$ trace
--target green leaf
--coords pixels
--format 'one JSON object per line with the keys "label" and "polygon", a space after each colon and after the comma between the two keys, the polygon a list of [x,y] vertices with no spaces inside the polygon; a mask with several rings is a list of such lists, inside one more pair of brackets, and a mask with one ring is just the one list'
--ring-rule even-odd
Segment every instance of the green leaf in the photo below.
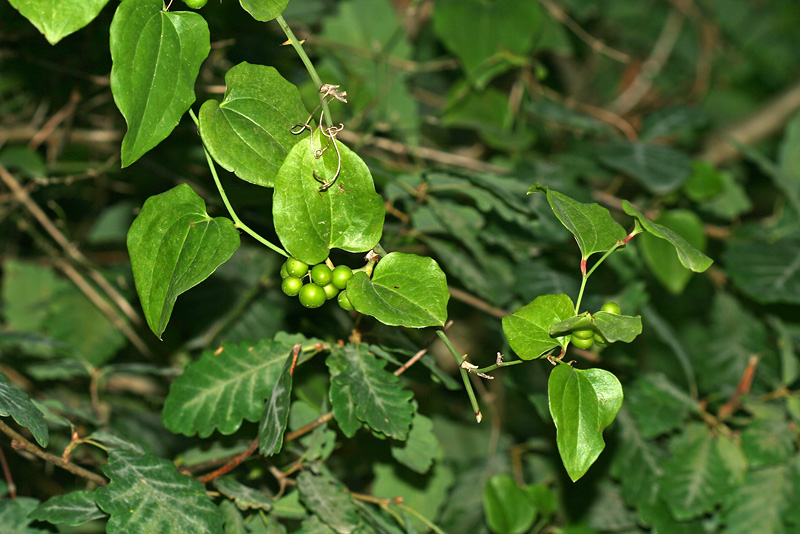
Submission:
{"label": "green leaf", "polygon": [[660,495],[666,502],[675,518],[679,520],[689,520],[712,511],[723,499],[729,491],[729,481],[731,476],[717,448],[717,442],[706,425],[691,425],[685,434],[679,435],[677,445],[672,452],[672,456],[664,465],[665,474],[662,480]]}
{"label": "green leaf", "polygon": [[681,264],[685,267],[695,272],[704,272],[713,262],[711,259],[695,248],[679,235],[674,232],[665,226],[652,222],[627,201],[623,201],[623,208],[625,212],[632,217],[634,217],[644,230],[654,236],[668,241],[674,246]]}
{"label": "green leaf", "polygon": [[552,370],[548,383],[548,394],[550,411],[557,430],[557,444],[562,461],[571,479],[575,481],[584,475],[606,446],[601,433],[614,419],[622,404],[623,394],[621,385],[615,376],[607,371],[599,369],[578,370],[567,364],[560,364]]}
{"label": "green leaf", "polygon": [[791,508],[796,506],[796,496],[792,487],[791,470],[786,464],[762,469],[749,471],[743,483],[733,488],[728,494],[723,506],[721,520],[728,527],[724,530],[726,534],[783,534],[787,533],[782,518],[783,514]]}
{"label": "green leaf", "polygon": [[336,531],[327,526],[318,516],[314,515],[306,519],[302,522],[299,530],[295,531],[295,534],[334,534]]}
{"label": "green leaf", "polygon": [[[688,282],[691,276],[691,272],[683,268],[681,263],[674,253],[674,248],[672,244],[649,233],[641,236],[640,245],[645,262],[661,284],[674,294],[680,294]],[[698,251],[704,252],[706,248],[706,237],[701,219],[693,212],[686,210],[671,210],[662,212],[657,220],[658,224],[673,231]]]}
{"label": "green leaf", "polygon": [[147,322],[153,332],[160,338],[165,329],[178,296],[203,281],[232,256],[240,243],[239,235],[232,221],[222,217],[212,218],[205,212],[205,202],[186,184],[181,184],[164,193],[148,198],[129,230],[127,242],[136,287]]}
{"label": "green leaf", "polygon": [[426,473],[432,465],[434,460],[442,457],[442,450],[433,431],[433,422],[427,417],[415,411],[411,428],[403,447],[393,445],[391,449],[392,456],[399,462],[416,472],[422,474]]}
{"label": "green leaf", "polygon": [[256,20],[263,22],[267,22],[277,17],[285,10],[289,0],[240,0],[241,6]]}
{"label": "green leaf", "polygon": [[272,509],[272,498],[266,493],[242,484],[232,477],[222,477],[214,480],[214,484],[219,491],[227,497],[231,498],[239,509],[243,511],[249,509],[269,511]]}
{"label": "green leaf", "polygon": [[222,517],[218,509],[207,496],[204,487],[196,479],[177,473],[175,466],[171,461],[148,454],[142,455],[120,450],[110,450],[108,463],[103,467],[103,471],[110,479],[109,485],[95,490],[97,505],[111,516],[106,529],[109,534],[150,534],[154,532],[161,534],[183,534],[189,532],[196,534],[218,534],[222,529]]}
{"label": "green leaf", "polygon": [[754,421],[745,428],[741,435],[741,445],[751,467],[756,468],[778,464],[788,459],[795,451],[793,432],[786,421],[782,419],[765,419]]}
{"label": "green leaf", "polygon": [[47,446],[49,442],[49,431],[42,413],[33,403],[28,395],[16,387],[9,383],[5,375],[0,372],[0,416],[5,417],[11,416],[19,424],[29,429],[38,443],[43,447]]}
{"label": "green leaf", "polygon": [[[330,385],[329,396],[332,406],[332,410],[334,417],[343,433],[349,438],[353,437],[362,424],[356,415],[356,403],[349,382],[332,380]],[[334,362],[325,360],[331,370],[332,377],[334,376],[334,372],[339,373],[345,371],[345,368],[340,369],[336,368]]]}
{"label": "green leaf", "polygon": [[[331,144],[319,159],[315,158],[308,136],[303,136],[292,148],[275,178],[273,203],[273,215],[276,231],[283,245],[292,256],[310,265],[324,261],[333,247],[352,252],[365,252],[374,247],[381,237],[386,209],[382,197],[376,193],[372,176],[364,161],[342,143],[335,140],[337,149]],[[321,184],[313,176],[314,171],[321,180],[330,181],[335,176],[340,162],[337,154],[341,156],[341,168],[336,182],[324,191],[319,191]],[[318,129],[314,134],[314,149],[327,145],[328,139]]]}
{"label": "green leaf", "polygon": [[353,408],[345,408],[345,413],[349,414],[351,410],[359,420],[365,422],[374,430],[396,439],[406,440],[414,412],[414,407],[410,402],[413,395],[411,391],[404,389],[398,377],[384,369],[387,361],[377,359],[373,354],[369,353],[365,345],[347,345],[343,348],[333,347],[326,363],[331,373],[332,384],[331,392],[335,387],[348,386],[350,396],[330,394],[335,416],[337,412],[337,403],[352,402]]}
{"label": "green leaf", "polygon": [[450,295],[448,290],[446,277],[434,259],[410,254],[393,252],[381,259],[375,268],[371,279],[363,272],[356,272],[347,284],[347,296],[357,311],[374,317],[383,323],[392,326],[403,326],[411,328],[420,328],[430,326],[443,326],[447,318],[447,304]]}
{"label": "green leaf", "polygon": [[682,185],[691,173],[691,161],[687,155],[679,151],[669,147],[639,142],[619,142],[603,145],[599,150],[599,158],[601,162],[612,169],[619,171],[637,180],[654,194],[664,195],[673,191]]}
{"label": "green leaf", "polygon": [[213,157],[223,168],[236,174],[239,178],[261,186],[272,187],[278,170],[298,140],[289,130],[293,124],[307,120],[307,113],[297,88],[285,79],[272,67],[251,64],[243,62],[230,69],[225,76],[226,90],[222,103],[209,99],[202,106],[199,113],[199,131],[205,145]]}
{"label": "green leaf", "polygon": [[484,487],[483,496],[483,504],[486,520],[492,531],[501,534],[522,534],[528,531],[536,518],[537,512],[523,489],[519,487],[510,475],[504,474],[494,476],[489,479]]}
{"label": "green leaf", "polygon": [[548,332],[552,337],[563,336],[574,330],[591,329],[602,334],[609,343],[620,341],[631,343],[642,331],[642,325],[641,316],[626,316],[601,311],[593,314],[587,312],[560,322],[551,324]]}
{"label": "green leaf", "polygon": [[794,304],[800,303],[800,255],[800,240],[787,238],[772,242],[766,242],[759,240],[741,241],[728,243],[722,259],[727,272],[738,289],[752,298],[763,303],[784,302]]}
{"label": "green leaf", "polygon": [[[374,463],[373,470],[375,477],[371,487],[373,495],[380,498],[394,499],[400,496],[404,505],[412,509],[424,517],[430,522],[436,519],[440,509],[444,504],[448,496],[448,492],[454,481],[454,473],[443,463],[437,463],[429,473],[424,476],[404,470],[399,466],[380,463]],[[427,532],[428,525],[416,517],[389,505],[396,513],[404,515],[412,527],[422,532]]]}
{"label": "green leaf", "polygon": [[514,311],[511,315],[502,318],[503,331],[512,349],[522,360],[529,360],[539,358],[557,346],[567,348],[567,338],[563,336],[555,338],[550,336],[550,328],[552,324],[571,318],[574,314],[574,305],[571,299],[565,294],[539,296],[527,305]]}
{"label": "green leaf", "polygon": [[[283,367],[273,387],[262,414],[258,432],[259,450],[263,456],[270,456],[280,451],[283,441],[283,437],[288,418],[291,400],[292,382],[292,374],[295,354],[293,350],[286,359]],[[294,349],[300,349],[299,345]]]}
{"label": "green leaf", "polygon": [[245,529],[244,520],[240,512],[232,501],[228,500],[223,500],[219,505],[219,509],[224,521],[224,534],[248,534]]}
{"label": "green leaf", "polygon": [[69,493],[52,497],[33,510],[28,516],[32,519],[49,522],[55,524],[65,524],[71,526],[78,526],[90,521],[107,517],[105,513],[99,509],[95,501],[95,493],[87,491],[74,491]]}
{"label": "green leaf", "polygon": [[50,44],[54,45],[64,37],[82,28],[94,20],[109,0],[9,0],[11,5],[33,24],[46,38]]}
{"label": "green leaf", "polygon": [[162,0],[123,0],[117,9],[110,28],[110,44],[112,63],[110,82],[115,102],[127,122],[128,129],[122,143],[121,160],[123,168],[130,165],[168,136],[195,100],[194,85],[201,65],[210,52],[210,38],[207,23],[200,14],[189,12],[164,12]]}
{"label": "green leaf", "polygon": [[528,193],[542,192],[546,194],[548,202],[558,218],[567,229],[574,235],[580,249],[583,259],[587,259],[591,254],[608,251],[622,242],[626,236],[626,230],[610,216],[610,212],[605,208],[595,203],[586,204],[578,202],[567,196],[538,184],[529,188]]}
{"label": "green leaf", "polygon": [[443,42],[461,61],[468,76],[477,86],[482,88],[494,77],[512,66],[509,56],[525,56],[533,47],[542,19],[542,15],[538,4],[533,2],[518,2],[514,0],[499,0],[492,2],[477,0],[442,0],[435,4],[433,21],[435,33]]}
{"label": "green leaf", "polygon": [[3,529],[3,534],[49,534],[49,531],[34,528],[29,525],[33,518],[28,517],[29,513],[36,508],[39,503],[36,499],[25,497],[16,497],[18,498],[8,500],[4,499],[0,499],[0,523]]}
{"label": "green leaf", "polygon": [[642,376],[626,394],[626,402],[630,411],[635,417],[642,436],[649,439],[654,438],[683,426],[688,415],[699,411],[697,404],[688,393],[681,390],[663,374],[651,372]]}
{"label": "green leaf", "polygon": [[280,376],[282,363],[291,350],[291,345],[270,340],[263,340],[255,345],[244,343],[237,345],[226,344],[214,351],[205,351],[198,360],[188,365],[183,374],[173,381],[162,412],[162,420],[166,428],[173,432],[188,435],[199,434],[201,438],[209,436],[216,428],[223,434],[231,434],[238,430],[243,420],[258,421],[264,409],[264,402],[270,395]]}
{"label": "green leaf", "polygon": [[358,527],[361,522],[355,505],[350,495],[344,492],[343,486],[328,476],[320,475],[314,475],[307,471],[303,471],[297,478],[297,484],[301,499],[308,510],[312,511],[317,516],[326,524],[338,533],[349,533]]}

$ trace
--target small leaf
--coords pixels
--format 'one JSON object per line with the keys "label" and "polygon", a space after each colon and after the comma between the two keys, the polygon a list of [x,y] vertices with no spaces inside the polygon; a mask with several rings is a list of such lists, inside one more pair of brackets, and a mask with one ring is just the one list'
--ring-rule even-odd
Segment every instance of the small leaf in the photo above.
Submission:
{"label": "small leaf", "polygon": [[290,132],[290,127],[296,123],[306,121],[307,114],[299,92],[295,86],[286,80],[272,67],[251,64],[243,62],[230,69],[225,75],[226,91],[221,103],[210,99],[202,105],[199,114],[199,131],[205,145],[213,157],[223,168],[236,174],[239,178],[258,185],[271,187],[278,171],[289,152],[297,142],[297,138]]}
{"label": "small leaf", "polygon": [[415,411],[409,435],[403,447],[393,445],[391,449],[392,455],[396,460],[417,473],[424,474],[429,470],[434,460],[441,457],[442,451],[437,438],[433,431],[433,422],[427,417]]}
{"label": "small leaf", "polygon": [[556,215],[562,223],[575,237],[584,260],[594,253],[608,251],[622,242],[626,236],[624,228],[611,217],[609,210],[595,203],[586,204],[578,202],[567,196],[538,184],[529,188],[528,193],[542,192],[546,194],[548,202]]}
{"label": "small leaf", "polygon": [[237,507],[242,511],[250,509],[259,510],[270,511],[272,507],[272,498],[266,493],[242,484],[232,477],[222,477],[215,480],[214,484],[221,493],[235,502]]}
{"label": "small leaf", "polygon": [[536,510],[523,489],[519,487],[511,476],[506,474],[492,476],[485,485],[483,495],[483,505],[487,523],[493,532],[500,534],[522,534],[528,531],[536,518]]}
{"label": "small leaf", "polygon": [[691,173],[691,161],[687,155],[679,151],[669,147],[639,142],[619,142],[602,146],[599,153],[599,157],[603,164],[613,169],[624,173],[638,181],[653,193],[662,195],[670,193],[682,185]]}
{"label": "small leaf", "polygon": [[[376,193],[371,173],[363,160],[341,142],[331,140],[331,144],[319,159],[314,157],[314,150],[326,146],[329,139],[321,134],[319,129],[314,132],[314,149],[310,144],[309,136],[303,136],[292,148],[279,170],[274,182],[273,217],[276,231],[283,245],[292,256],[310,265],[324,261],[333,247],[352,252],[366,252],[378,243],[383,229],[385,208],[382,197]],[[314,175],[325,181],[333,180],[340,163],[339,176],[327,190],[319,191],[321,184]]]}
{"label": "small leaf", "polygon": [[54,45],[64,37],[82,28],[94,20],[109,0],[9,0],[12,6],[16,9],[36,27],[46,38],[50,44]]}
{"label": "small leaf", "polygon": [[551,325],[570,318],[574,315],[574,305],[569,297],[564,294],[538,296],[532,303],[514,311],[511,315],[502,318],[503,331],[512,349],[522,360],[529,360],[539,358],[554,348],[560,346],[566,348],[568,339],[564,337],[551,337],[550,332]]}
{"label": "small leaf", "polygon": [[111,516],[106,529],[109,534],[184,534],[190,532],[194,534],[218,534],[222,529],[222,517],[218,509],[207,496],[204,487],[196,479],[177,473],[175,466],[171,461],[148,454],[140,455],[126,451],[110,450],[108,463],[102,469],[110,480],[109,485],[95,490],[97,505]]}
{"label": "small leaf", "polygon": [[145,316],[152,331],[160,338],[166,327],[178,296],[203,281],[215,271],[217,267],[229,259],[240,244],[239,234],[231,220],[222,217],[212,218],[205,212],[205,203],[187,184],[181,184],[164,193],[148,198],[129,230],[127,242],[136,287]]}
{"label": "small leaf", "polygon": [[330,477],[319,475],[314,475],[307,471],[303,471],[297,478],[297,484],[300,496],[307,509],[311,511],[336,532],[341,533],[349,533],[355,530],[361,522],[355,504],[350,496],[344,492],[343,486]]}
{"label": "small leaf", "polygon": [[4,374],[0,372],[0,416],[4,417],[11,416],[19,424],[29,429],[38,443],[43,447],[47,446],[49,442],[49,431],[42,413],[33,403],[28,395],[16,387],[10,384]]}
{"label": "small leaf", "polygon": [[384,369],[387,361],[378,359],[367,351],[366,345],[348,345],[343,348],[334,347],[326,361],[331,373],[332,382],[349,387],[350,397],[331,398],[336,415],[337,403],[349,401],[353,403],[352,411],[358,419],[366,423],[374,430],[385,434],[390,437],[403,440],[407,438],[415,407],[411,404],[412,392],[404,389],[398,377]]}
{"label": "small leaf", "polygon": [[285,10],[289,0],[240,0],[241,6],[256,20],[263,22],[267,22],[277,17]]}
{"label": "small leaf", "polygon": [[[641,238],[640,243],[642,255],[651,271],[662,284],[666,288],[674,294],[680,294],[690,279],[692,273],[684,268],[674,253],[674,248],[670,243],[646,232]],[[702,222],[698,216],[689,210],[671,210],[662,212],[657,220],[658,224],[668,228],[686,240],[689,244],[700,252],[704,252],[706,248],[706,238]]]}
{"label": "small leaf", "polygon": [[106,517],[105,513],[99,509],[95,501],[95,493],[87,491],[74,491],[69,493],[52,497],[33,510],[28,516],[32,519],[49,522],[55,524],[65,524],[71,526],[78,526],[90,521]]}
{"label": "small leaf", "polygon": [[557,431],[557,444],[562,461],[571,479],[575,481],[583,476],[606,446],[601,433],[614,419],[622,404],[623,393],[620,383],[614,375],[601,369],[578,370],[566,364],[559,364],[551,373],[548,383],[548,393],[550,409]]}
{"label": "small leaf", "polygon": [[[280,451],[283,441],[283,437],[288,418],[291,401],[292,381],[292,371],[295,355],[293,350],[286,359],[283,367],[275,383],[270,396],[267,400],[260,422],[258,436],[260,453],[264,456],[269,456]],[[295,350],[299,350],[301,346],[297,345]]]}
{"label": "small leaf", "polygon": [[112,67],[110,81],[112,93],[116,104],[126,120],[128,129],[122,143],[121,160],[123,168],[130,165],[168,136],[195,100],[194,85],[201,65],[210,52],[210,38],[207,23],[201,15],[191,12],[165,12],[162,0],[122,0],[111,23],[110,36]]}
{"label": "small leaf", "polygon": [[623,210],[629,215],[635,218],[644,230],[656,237],[669,241],[675,248],[681,263],[687,268],[695,272],[704,272],[713,262],[711,259],[696,249],[680,236],[668,228],[651,221],[640,212],[627,201],[623,201]]}
{"label": "small leaf", "polygon": [[450,296],[445,275],[434,259],[404,253],[392,252],[378,262],[371,279],[363,272],[356,272],[347,285],[347,296],[357,311],[374,317],[383,323],[392,326],[403,326],[411,328],[420,328],[430,326],[443,326],[447,318],[447,303]]}

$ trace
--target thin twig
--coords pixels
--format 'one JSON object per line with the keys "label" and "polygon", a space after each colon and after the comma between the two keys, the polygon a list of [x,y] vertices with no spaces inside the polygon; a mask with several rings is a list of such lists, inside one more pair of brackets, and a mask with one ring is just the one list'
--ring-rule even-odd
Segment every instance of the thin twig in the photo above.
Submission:
{"label": "thin twig", "polygon": [[579,38],[591,47],[595,51],[621,63],[627,63],[631,61],[631,57],[625,53],[612,48],[593,36],[586,31],[559,6],[549,0],[540,0],[540,3],[549,11],[551,15],[574,33]]}
{"label": "thin twig", "polygon": [[448,285],[448,289],[452,297],[492,316],[500,318],[510,315],[511,312],[494,307],[477,297],[457,288]]}
{"label": "thin twig", "polygon": [[58,466],[74,474],[92,481],[99,485],[104,486],[108,483],[105,479],[94,473],[52,454],[45,451],[25,438],[0,420],[0,431],[12,438],[12,447],[17,450],[24,450],[31,453],[48,462]]}
{"label": "thin twig", "polygon": [[258,438],[255,438],[245,451],[233,457],[234,458],[218,469],[200,477],[197,480],[204,484],[226,474],[242,463],[255,452],[258,447]]}
{"label": "thin twig", "polygon": [[398,376],[404,372],[420,359],[423,355],[427,353],[428,348],[425,348],[420,350],[416,353],[398,369],[394,371],[394,375]]}
{"label": "thin twig", "polygon": [[758,355],[750,355],[748,363],[733,394],[730,398],[719,410],[717,414],[717,419],[724,420],[734,413],[739,408],[741,401],[741,397],[750,391],[759,359]]}
{"label": "thin twig", "polygon": [[80,95],[77,91],[73,91],[67,104],[63,107],[50,118],[29,141],[28,146],[31,150],[36,150],[45,140],[51,136],[58,126],[73,114],[80,99]]}
{"label": "thin twig", "polygon": [[8,491],[12,499],[16,499],[16,486],[14,482],[4,453],[1,447],[0,449],[0,464],[2,464],[2,467],[8,488]]}
{"label": "thin twig", "polygon": [[304,426],[299,429],[284,435],[284,443],[292,441],[310,432],[319,426],[330,421],[333,417],[333,412],[329,412],[322,415],[310,423]]}

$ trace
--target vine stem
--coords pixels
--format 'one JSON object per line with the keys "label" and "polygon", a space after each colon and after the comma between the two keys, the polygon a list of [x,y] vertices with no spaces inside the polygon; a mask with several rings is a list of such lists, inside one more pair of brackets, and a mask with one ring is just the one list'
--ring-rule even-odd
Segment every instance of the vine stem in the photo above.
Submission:
{"label": "vine stem", "polygon": [[582,259],[581,264],[582,278],[581,285],[575,306],[575,313],[577,316],[580,312],[580,307],[587,281],[591,275],[603,261],[621,246],[627,242],[628,238],[624,241],[618,241],[614,247],[605,252],[601,258],[586,272],[586,259]]}
{"label": "vine stem", "polygon": [[443,330],[436,330],[437,334],[458,363],[459,369],[477,421],[479,424],[483,418],[474,392],[467,371],[461,366],[465,359],[456,349]]}
{"label": "vine stem", "polygon": [[[238,216],[232,206],[227,196],[216,171],[214,162],[210,154],[204,145],[203,146],[205,155],[213,178],[221,198],[236,226],[264,245],[276,252],[288,258],[289,254],[281,248],[261,236],[256,232],[247,226]],[[189,112],[192,119],[199,128],[199,120],[194,112],[191,108]]]}
{"label": "vine stem", "polygon": [[[285,34],[289,42],[295,50],[306,68],[313,82],[318,90],[323,84],[321,79],[310,59],[306,53],[302,45],[282,16],[280,15],[275,18],[278,23]],[[321,106],[323,111],[325,123],[329,127],[333,127],[333,122],[326,99],[321,97]]]}

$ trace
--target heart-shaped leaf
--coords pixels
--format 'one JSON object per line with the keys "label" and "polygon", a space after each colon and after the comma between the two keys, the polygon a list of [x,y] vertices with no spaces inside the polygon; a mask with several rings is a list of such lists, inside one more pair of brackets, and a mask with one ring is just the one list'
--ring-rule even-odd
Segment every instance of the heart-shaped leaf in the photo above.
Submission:
{"label": "heart-shaped leaf", "polygon": [[50,44],[56,44],[64,37],[84,27],[95,18],[109,0],[9,0],[11,5],[33,24],[46,38]]}
{"label": "heart-shaped leaf", "polygon": [[153,332],[160,338],[165,329],[178,296],[204,280],[214,272],[217,267],[229,259],[238,247],[240,242],[239,235],[232,221],[226,218],[212,218],[205,212],[205,203],[187,184],[181,184],[166,192],[147,199],[140,213],[134,221],[128,233],[127,242],[137,292],[148,324]]}
{"label": "heart-shaped leaf", "polygon": [[548,383],[548,394],[550,411],[557,430],[557,444],[562,461],[571,479],[575,481],[583,476],[605,447],[602,432],[613,421],[622,405],[623,395],[622,388],[617,378],[607,371],[599,369],[578,370],[567,364],[560,364],[552,370]]}
{"label": "heart-shaped leaf", "polygon": [[110,84],[115,103],[127,121],[128,129],[122,143],[121,162],[123,167],[130,165],[168,136],[195,100],[194,85],[201,65],[210,52],[210,38],[207,23],[200,14],[189,12],[165,12],[163,0],[123,0],[117,9],[110,28],[110,46],[112,61]]}
{"label": "heart-shaped leaf", "polygon": [[644,230],[654,236],[669,241],[675,248],[679,259],[682,265],[695,272],[704,272],[714,261],[691,245],[683,238],[665,226],[652,222],[627,201],[623,201],[623,210],[629,215],[635,218]]}
{"label": "heart-shaped leaf", "polygon": [[297,88],[285,79],[272,67],[251,64],[244,62],[230,69],[225,76],[226,90],[222,103],[210,99],[202,105],[199,114],[199,130],[204,143],[216,161],[225,169],[235,173],[239,178],[258,185],[272,187],[277,171],[298,139],[290,132],[290,126],[307,119],[307,113]]}
{"label": "heart-shaped leaf", "polygon": [[502,327],[511,347],[522,360],[529,360],[539,358],[554,348],[560,346],[566,349],[568,337],[551,337],[550,328],[553,323],[558,323],[574,316],[574,305],[571,299],[566,294],[540,295],[532,302],[502,319]]}
{"label": "heart-shaped leaf", "polygon": [[267,22],[275,18],[283,12],[288,4],[289,0],[240,0],[241,6],[255,19],[262,22]]}
{"label": "heart-shaped leaf", "polygon": [[[381,237],[385,213],[385,208],[382,197],[376,193],[372,177],[364,161],[343,144],[329,139],[318,130],[314,134],[313,149],[308,135],[296,142],[274,180],[273,217],[276,231],[286,250],[294,257],[310,265],[324,261],[333,247],[352,252],[365,252],[375,246]],[[334,183],[326,190],[320,191],[321,183],[313,176],[330,183],[339,169],[339,174]],[[314,151],[328,146],[320,158],[314,158]]]}
{"label": "heart-shaped leaf", "polygon": [[0,372],[0,417],[11,416],[19,424],[29,429],[38,443],[43,447],[47,446],[49,442],[49,430],[42,413],[33,403],[27,394],[9,383],[5,375]]}
{"label": "heart-shaped leaf", "polygon": [[410,254],[393,252],[380,260],[375,268],[372,279],[363,272],[356,272],[348,283],[346,289],[348,298],[357,311],[374,317],[383,323],[392,326],[403,326],[411,328],[420,328],[430,326],[443,326],[447,318],[447,303],[450,296],[445,275],[434,259]]}
{"label": "heart-shaped leaf", "polygon": [[546,194],[548,202],[559,220],[575,237],[584,259],[597,252],[604,252],[613,248],[626,237],[625,229],[611,217],[609,210],[595,203],[581,203],[563,194],[538,184],[529,188],[528,193],[542,192]]}

